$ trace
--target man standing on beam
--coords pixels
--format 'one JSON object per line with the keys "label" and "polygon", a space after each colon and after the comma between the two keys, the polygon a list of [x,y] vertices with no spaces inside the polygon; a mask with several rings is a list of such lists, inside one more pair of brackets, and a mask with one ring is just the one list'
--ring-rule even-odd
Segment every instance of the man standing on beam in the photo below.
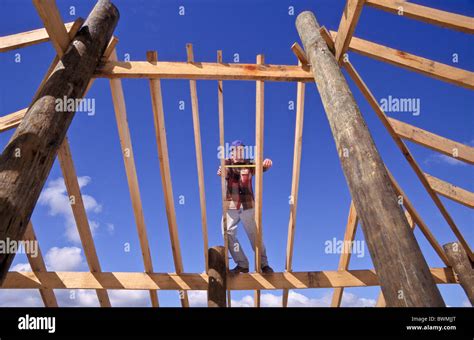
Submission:
{"label": "man standing on beam", "polygon": [[[252,178],[255,173],[255,165],[254,160],[247,158],[247,149],[241,140],[237,140],[231,143],[230,159],[225,159],[226,175],[226,196],[225,205],[227,228],[224,228],[224,218],[222,218],[222,232],[227,231],[228,247],[233,259],[237,265],[234,269],[230,270],[230,274],[249,273],[249,261],[242,248],[237,236],[237,229],[239,222],[242,222],[253,249],[255,251],[257,232],[255,218],[255,205],[252,184]],[[261,269],[263,273],[273,273],[273,269],[268,264],[265,246],[262,241],[261,264]],[[273,162],[269,159],[263,160],[263,170],[264,172],[271,168]],[[222,170],[220,165],[216,175],[221,176]]]}

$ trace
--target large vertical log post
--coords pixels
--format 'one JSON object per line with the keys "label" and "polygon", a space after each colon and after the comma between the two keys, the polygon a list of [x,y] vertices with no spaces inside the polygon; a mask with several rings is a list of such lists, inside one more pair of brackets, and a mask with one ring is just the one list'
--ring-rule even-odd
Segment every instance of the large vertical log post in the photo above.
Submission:
{"label": "large vertical log post", "polygon": [[226,307],[226,264],[225,257],[226,253],[226,248],[221,246],[209,248],[208,253],[208,307]]}
{"label": "large vertical log post", "polygon": [[[75,110],[56,111],[58,101],[74,100],[82,98],[95,69],[100,61],[119,19],[119,13],[116,7],[108,0],[100,0],[95,6],[86,21],[73,40],[51,75],[33,100],[25,116],[7,145],[0,157],[0,240],[22,240],[35,205],[49,173],[59,148],[64,138],[74,116]],[[13,260],[15,254],[0,254],[0,284],[2,283]]]}
{"label": "large vertical log post", "polygon": [[450,264],[457,276],[461,286],[464,290],[472,306],[474,306],[474,273],[473,264],[470,260],[464,248],[460,243],[456,242],[451,242],[453,243],[448,243],[443,246],[447,256]]}
{"label": "large vertical log post", "polygon": [[341,163],[362,227],[371,257],[379,279],[382,291],[388,306],[413,307],[445,306],[444,302],[431,274],[417,242],[407,222],[385,167],[363,118],[336,60],[319,32],[319,25],[311,12],[303,12],[297,17],[296,26],[311,65],[317,87],[320,94],[335,141]]}

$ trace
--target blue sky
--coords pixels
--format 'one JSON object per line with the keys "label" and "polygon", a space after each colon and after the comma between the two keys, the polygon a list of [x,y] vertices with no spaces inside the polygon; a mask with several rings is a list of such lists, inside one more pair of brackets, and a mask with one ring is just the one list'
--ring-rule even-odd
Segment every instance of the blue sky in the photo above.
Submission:
{"label": "blue sky", "polygon": [[[224,62],[233,62],[237,53],[241,63],[254,63],[258,54],[264,54],[267,64],[296,64],[296,59],[289,47],[299,39],[294,23],[297,14],[304,10],[313,10],[320,24],[337,31],[345,0],[256,1],[163,1],[115,0],[121,16],[117,29],[119,59],[146,60],[146,50],[158,50],[159,60],[186,61],[185,43],[193,43],[195,61],[215,61],[217,49],[223,50]],[[108,80],[98,79],[86,97],[95,99],[96,114],[77,113],[68,133],[75,165],[82,184],[100,263],[103,271],[143,271],[143,265],[123,163]],[[339,162],[331,132],[315,84],[307,84],[299,200],[293,266],[294,271],[336,270],[340,254],[325,254],[324,241],[343,238],[351,198]],[[350,59],[378,100],[389,97],[420,99],[420,115],[414,116],[409,112],[388,112],[390,116],[460,142],[474,145],[474,94],[469,90],[351,53]],[[164,80],[162,89],[178,227],[185,272],[203,272],[204,264],[189,84],[187,80]],[[273,160],[274,166],[264,177],[263,210],[263,233],[270,263],[276,271],[284,271],[294,135],[295,111],[289,109],[289,101],[296,101],[296,83],[265,83],[265,156]],[[153,263],[156,272],[174,272],[154,132],[148,79],[123,80],[127,110]],[[470,71],[474,71],[474,52],[472,36],[365,7],[355,32],[356,36]],[[42,197],[35,209],[32,220],[49,269],[87,270],[81,246],[73,232],[74,228],[62,184],[60,167],[56,162],[51,172]],[[456,239],[402,155],[355,85],[348,81],[383,159],[438,240],[442,244]],[[47,43],[0,54],[0,116],[27,107],[55,53],[51,45]],[[198,87],[208,218],[209,245],[223,244],[219,226],[221,217],[220,180],[215,174],[218,165],[217,148],[219,141],[216,81],[198,81]],[[252,145],[255,139],[255,82],[224,81],[225,135],[227,141],[241,139]],[[468,190],[474,191],[473,171],[469,165],[453,161],[425,148],[408,142],[408,146],[424,171]],[[4,0],[0,3],[0,36],[43,27],[41,21],[30,1]],[[474,216],[471,209],[441,198],[467,240],[472,244]],[[64,22],[87,16],[95,1],[57,0]],[[416,3],[474,17],[474,2],[467,0],[450,1],[417,0]],[[332,293],[331,289],[308,289],[291,295],[295,305],[324,305]],[[369,305],[378,296],[378,287],[348,289],[343,305]],[[13,305],[41,304],[38,292],[2,292],[3,299]],[[439,285],[447,305],[462,306],[468,301],[464,293],[458,285]],[[149,304],[148,293],[137,292],[133,295],[114,294],[112,303],[142,305]],[[444,266],[418,229],[415,233],[430,267]],[[93,292],[83,291],[76,300],[70,300],[62,291],[60,305],[93,305],[97,303]],[[352,257],[350,269],[374,268],[366,248],[364,257]],[[159,292],[160,302],[163,306],[179,306],[178,292]],[[250,292],[237,292],[232,294],[237,306],[249,303]],[[270,305],[280,298],[281,291],[265,292],[265,302]],[[239,235],[248,256],[254,258],[242,227]],[[13,133],[9,131],[0,134],[0,145],[5,146]],[[18,255],[14,263],[19,269],[26,261],[25,255]],[[202,302],[202,295],[194,294],[195,306]],[[362,231],[358,230],[356,240],[363,240]],[[179,15],[179,6],[184,6],[185,15]],[[21,62],[15,63],[16,53],[20,53]],[[130,252],[123,251],[126,243],[130,243]],[[184,110],[179,109],[180,100],[185,102]],[[181,195],[186,203],[177,204]],[[458,61],[453,63],[453,54],[457,54]]]}

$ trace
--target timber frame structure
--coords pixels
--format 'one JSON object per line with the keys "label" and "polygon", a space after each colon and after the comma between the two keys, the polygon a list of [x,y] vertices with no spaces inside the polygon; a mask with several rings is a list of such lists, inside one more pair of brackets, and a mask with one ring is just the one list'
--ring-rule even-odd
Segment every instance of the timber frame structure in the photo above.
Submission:
{"label": "timber frame structure", "polygon": [[[337,270],[331,271],[293,272],[292,262],[302,146],[305,84],[314,80],[305,51],[297,42],[291,48],[297,58],[298,65],[265,65],[263,55],[258,55],[255,64],[231,64],[222,62],[222,51],[217,51],[217,62],[195,62],[191,43],[186,46],[188,61],[184,62],[158,61],[157,52],[147,52],[147,61],[117,61],[116,46],[118,39],[113,36],[93,77],[109,79],[116,119],[136,225],[143,257],[144,272],[102,272],[82,198],[67,136],[57,153],[69,196],[77,198],[71,206],[89,268],[89,272],[48,272],[40,251],[37,257],[28,257],[33,272],[8,272],[1,289],[39,289],[45,307],[58,307],[54,289],[95,289],[101,307],[111,307],[107,289],[149,290],[152,307],[159,307],[158,290],[182,290],[181,301],[182,307],[189,307],[187,290],[207,290],[210,276],[204,273],[187,273],[183,266],[175,212],[160,79],[188,79],[190,86],[200,201],[202,230],[207,272],[208,262],[207,217],[196,80],[217,80],[220,144],[224,146],[224,115],[223,80],[244,80],[256,82],[256,183],[255,192],[257,229],[258,233],[256,254],[260,254],[262,235],[262,169],[264,118],[264,84],[268,81],[297,82],[297,105],[291,195],[295,199],[290,206],[285,271],[267,275],[257,272],[226,277],[227,305],[229,307],[231,290],[255,290],[255,304],[260,307],[260,290],[283,290],[282,306],[287,306],[289,289],[320,288],[335,288],[331,306],[340,306],[344,287],[379,286],[379,281],[375,270],[349,270],[350,253],[342,253]],[[341,67],[345,69],[371,106],[404,156],[456,237],[456,241],[465,255],[464,261],[471,265],[471,273],[455,272],[453,260],[438,242],[394,177],[389,175],[395,190],[402,197],[405,214],[412,229],[418,226],[445,266],[440,268],[429,268],[437,285],[463,283],[461,276],[472,275],[473,253],[467,241],[440,199],[440,195],[473,209],[474,205],[474,194],[424,172],[413,157],[404,140],[410,141],[469,164],[474,165],[474,148],[387,116],[368,87],[352,64],[344,55],[348,52],[353,52],[469,89],[474,90],[474,72],[457,68],[352,36],[361,12],[365,5],[396,14],[402,11],[405,17],[474,35],[474,18],[446,12],[400,0],[348,0],[337,32],[329,31],[322,27],[320,32]],[[149,78],[163,192],[176,273],[156,273],[153,269],[143,212],[121,78]],[[0,53],[48,41],[52,43],[57,53],[40,87],[47,79],[83,23],[82,18],[64,25],[54,0],[33,0],[36,8],[44,24],[44,28],[8,36],[0,37]],[[0,117],[0,132],[15,128],[19,125],[28,109],[26,108]],[[352,241],[359,221],[353,202],[349,209],[344,241]],[[24,240],[37,240],[31,221],[24,236]],[[463,287],[472,298],[473,281]],[[376,306],[386,305],[381,293]],[[228,270],[227,247],[225,249],[225,263]],[[256,256],[256,268],[260,268],[259,256]],[[222,180],[222,195],[226,194]]]}

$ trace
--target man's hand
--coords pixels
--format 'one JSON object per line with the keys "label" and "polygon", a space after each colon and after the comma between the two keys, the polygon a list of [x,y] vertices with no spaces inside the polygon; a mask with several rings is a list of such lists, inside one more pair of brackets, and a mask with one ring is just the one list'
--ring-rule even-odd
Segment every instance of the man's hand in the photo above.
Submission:
{"label": "man's hand", "polygon": [[272,164],[272,160],[270,159],[265,159],[263,162],[263,168],[267,169],[271,168]]}
{"label": "man's hand", "polygon": [[221,176],[222,172],[221,167],[220,165],[217,171],[217,175],[220,176]]}

